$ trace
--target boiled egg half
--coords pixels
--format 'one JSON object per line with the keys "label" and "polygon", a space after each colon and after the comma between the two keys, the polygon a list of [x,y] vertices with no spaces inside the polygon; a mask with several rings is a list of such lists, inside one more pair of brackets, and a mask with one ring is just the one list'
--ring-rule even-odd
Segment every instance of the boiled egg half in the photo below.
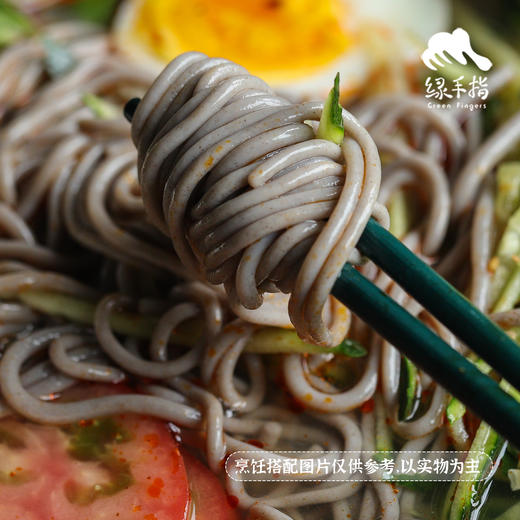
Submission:
{"label": "boiled egg half", "polygon": [[122,51],[141,63],[158,70],[180,53],[192,50],[201,51],[210,56],[224,57],[245,66],[250,72],[263,78],[281,94],[294,99],[321,98],[329,91],[336,71],[341,72],[343,97],[358,93],[383,66],[391,74],[401,74],[400,69],[418,62],[425,43],[433,33],[449,29],[450,15],[448,0],[392,0],[234,0],[125,0],[118,10],[113,28],[116,42]]}

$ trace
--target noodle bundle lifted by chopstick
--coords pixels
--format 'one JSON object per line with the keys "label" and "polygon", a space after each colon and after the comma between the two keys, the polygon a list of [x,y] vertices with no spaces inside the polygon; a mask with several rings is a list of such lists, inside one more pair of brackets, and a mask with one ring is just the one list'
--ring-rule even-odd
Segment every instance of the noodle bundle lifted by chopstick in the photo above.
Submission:
{"label": "noodle bundle lifted by chopstick", "polygon": [[323,110],[323,102],[294,104],[275,95],[263,81],[249,74],[240,66],[223,59],[213,59],[192,51],[179,56],[165,68],[139,104],[132,123],[132,138],[138,150],[138,169],[144,204],[151,222],[170,236],[175,250],[185,267],[214,284],[223,283],[233,308],[240,305],[250,310],[261,306],[263,292],[290,292],[289,315],[301,338],[323,345],[337,345],[346,335],[346,319],[337,319],[326,325],[323,311],[333,284],[345,262],[352,258],[355,246],[370,216],[375,212],[385,224],[385,210],[377,202],[381,173],[378,152],[370,136],[350,113],[342,111],[346,136],[341,146],[315,137],[315,128]]}
{"label": "noodle bundle lifted by chopstick", "polygon": [[[379,335],[328,294],[345,261],[361,262],[355,246],[369,218],[373,217],[424,258],[512,334],[520,332],[520,309],[508,282],[520,273],[515,259],[499,246],[520,204],[518,200],[500,205],[501,185],[520,181],[520,165],[511,163],[493,180],[491,175],[520,140],[520,113],[487,135],[481,111],[431,111],[422,95],[390,93],[362,98],[342,113],[346,136],[340,145],[316,137],[324,103],[293,103],[276,95],[264,82],[232,62],[192,52],[177,57],[157,79],[116,52],[106,34],[89,26],[65,23],[42,27],[42,34],[68,49],[74,65],[56,77],[45,71],[45,47],[38,34],[17,42],[0,54],[0,401],[0,419],[67,427],[72,423],[119,413],[146,415],[167,421],[184,443],[195,437],[208,466],[225,481],[226,489],[249,520],[299,520],[356,518],[394,520],[419,517],[424,493],[381,480],[253,483],[233,480],[224,470],[225,460],[237,451],[252,450],[258,458],[289,449],[316,450],[316,459],[338,457],[346,464],[373,451],[425,454],[430,450],[481,448],[478,444],[486,428],[440,386]],[[373,263],[366,261],[360,268],[362,274],[464,355],[469,350]],[[489,74],[490,97],[512,80],[507,67]],[[123,103],[147,90],[134,115],[132,129],[123,118]],[[87,99],[109,106],[110,117],[101,117]],[[98,385],[113,389],[101,395],[91,390]],[[305,343],[290,329],[290,319]]]}

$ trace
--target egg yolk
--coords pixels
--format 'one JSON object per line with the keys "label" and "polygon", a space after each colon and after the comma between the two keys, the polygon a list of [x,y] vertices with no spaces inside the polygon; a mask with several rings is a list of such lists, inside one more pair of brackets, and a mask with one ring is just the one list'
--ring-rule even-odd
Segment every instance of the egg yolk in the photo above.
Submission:
{"label": "egg yolk", "polygon": [[293,80],[306,77],[339,58],[352,43],[352,38],[345,26],[345,3],[340,0],[160,0],[143,0],[137,12],[134,30],[137,36],[153,54],[166,61],[185,51],[196,50],[211,56],[225,57],[246,67],[251,73],[259,75],[268,81]]}

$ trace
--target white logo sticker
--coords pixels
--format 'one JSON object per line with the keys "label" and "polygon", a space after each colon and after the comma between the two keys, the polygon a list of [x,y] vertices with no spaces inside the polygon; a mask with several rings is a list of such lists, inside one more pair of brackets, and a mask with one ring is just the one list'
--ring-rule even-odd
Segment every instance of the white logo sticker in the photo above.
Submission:
{"label": "white logo sticker", "polygon": [[[455,107],[459,109],[477,110],[487,108],[484,102],[488,97],[489,93],[487,80],[487,76],[474,74],[475,68],[468,66],[468,56],[480,70],[487,71],[493,66],[492,62],[486,57],[479,54],[472,48],[469,35],[463,28],[457,28],[452,33],[444,32],[438,32],[431,37],[428,42],[428,47],[421,55],[421,59],[428,68],[435,71],[440,71],[438,76],[428,76],[425,81],[425,96],[428,101],[428,107],[436,109],[451,109]],[[445,65],[454,63],[455,60],[471,74],[463,74],[453,77],[453,71]],[[443,67],[450,71],[443,75]],[[457,71],[461,70],[460,66]]]}

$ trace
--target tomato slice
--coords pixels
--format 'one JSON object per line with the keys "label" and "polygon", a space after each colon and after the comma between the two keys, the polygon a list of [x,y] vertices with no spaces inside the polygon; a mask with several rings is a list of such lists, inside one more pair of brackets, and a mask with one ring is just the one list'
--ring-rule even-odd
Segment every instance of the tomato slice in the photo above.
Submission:
{"label": "tomato slice", "polygon": [[38,507],[38,497],[44,496],[48,491],[49,483],[61,470],[61,460],[57,459],[54,464],[49,466],[50,452],[54,453],[56,445],[62,442],[57,436],[57,432],[47,428],[35,425],[28,426],[18,421],[10,419],[5,419],[0,422],[0,518],[12,520],[40,520],[46,512],[43,505]]}
{"label": "tomato slice", "polygon": [[191,496],[191,506],[195,513],[195,520],[238,520],[241,518],[237,509],[236,499],[227,495],[218,477],[197,458],[186,449],[182,449],[182,454],[187,474]]}
{"label": "tomato slice", "polygon": [[[218,477],[187,449],[181,451],[164,422],[147,417],[129,414],[87,421],[65,427],[45,426],[15,419],[0,420],[0,520],[175,520],[237,520],[241,519],[235,498],[227,495]],[[69,391],[66,401],[115,393],[126,393],[130,390],[123,385],[82,385]]]}
{"label": "tomato slice", "polygon": [[[146,417],[134,415],[123,415],[91,421],[85,421],[63,428],[39,425],[12,419],[0,421],[0,520],[186,520],[189,509],[190,495],[185,467],[177,442],[173,438],[164,422]],[[105,393],[102,388],[94,393]]]}
{"label": "tomato slice", "polygon": [[170,434],[165,423],[157,420],[140,416],[130,415],[110,418],[128,438],[118,442],[108,444],[108,449],[101,454],[98,462],[66,456],[66,469],[58,485],[53,485],[52,512],[56,520],[120,520],[132,519],[141,520],[185,520],[189,503],[189,492],[186,472],[178,446]]}

